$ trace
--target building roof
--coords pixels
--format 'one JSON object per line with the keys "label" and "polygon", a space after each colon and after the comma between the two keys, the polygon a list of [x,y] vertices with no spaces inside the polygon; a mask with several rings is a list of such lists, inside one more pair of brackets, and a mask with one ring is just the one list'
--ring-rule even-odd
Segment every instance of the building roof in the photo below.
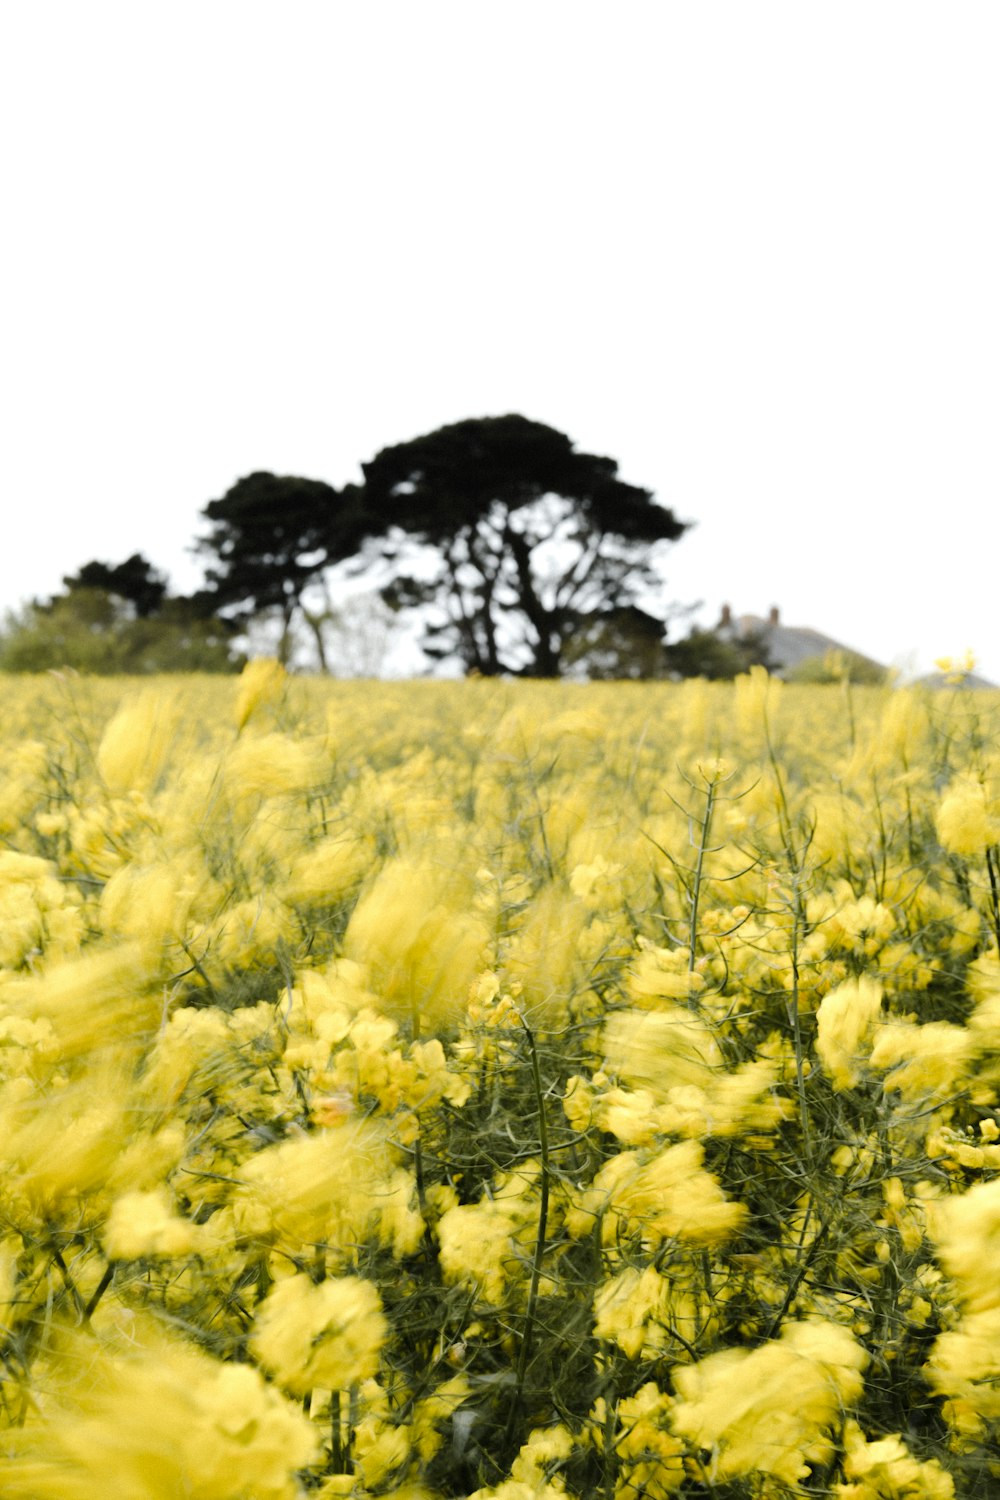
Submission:
{"label": "building roof", "polygon": [[958,687],[965,689],[982,690],[996,690],[996,684],[972,671],[958,675],[938,670],[919,677],[913,685],[927,687],[933,690]]}
{"label": "building roof", "polygon": [[772,607],[766,617],[750,614],[734,617],[729,605],[723,605],[721,618],[715,628],[716,633],[730,640],[743,640],[756,636],[762,643],[767,653],[770,670],[779,677],[791,671],[806,661],[834,651],[842,652],[882,670],[882,664],[811,627],[795,627],[782,624],[778,607]]}

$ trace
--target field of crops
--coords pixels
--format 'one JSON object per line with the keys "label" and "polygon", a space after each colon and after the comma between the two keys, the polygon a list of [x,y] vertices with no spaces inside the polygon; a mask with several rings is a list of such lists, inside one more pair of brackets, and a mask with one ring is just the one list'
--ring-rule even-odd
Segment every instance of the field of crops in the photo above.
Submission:
{"label": "field of crops", "polygon": [[0,687],[0,1494],[18,1500],[291,1500],[297,1495],[522,1500],[825,1496],[854,1500],[961,1500],[1000,1491],[1000,694],[783,686],[759,670],[733,684],[341,683],[287,679],[275,663],[255,662],[240,679],[7,678]]}

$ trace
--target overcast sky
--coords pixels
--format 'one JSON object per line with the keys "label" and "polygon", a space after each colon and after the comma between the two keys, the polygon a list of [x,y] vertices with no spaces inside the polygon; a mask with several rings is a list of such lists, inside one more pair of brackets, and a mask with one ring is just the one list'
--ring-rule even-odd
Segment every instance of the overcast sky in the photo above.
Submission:
{"label": "overcast sky", "polygon": [[694,528],[670,553],[669,596],[713,623],[722,604],[815,627],[885,662],[926,668],[934,656],[976,649],[983,672],[1000,682],[997,588],[1000,479],[1000,9],[993,0],[927,4],[917,0],[689,1],[485,0],[175,0],[169,5],[52,0],[4,8],[0,32],[3,215],[0,607],[54,591],[82,562],[144,552],[184,591],[202,578],[189,552],[203,506],[255,468],[345,482],[380,448],[463,418],[517,412],[565,431],[582,450],[605,454]]}

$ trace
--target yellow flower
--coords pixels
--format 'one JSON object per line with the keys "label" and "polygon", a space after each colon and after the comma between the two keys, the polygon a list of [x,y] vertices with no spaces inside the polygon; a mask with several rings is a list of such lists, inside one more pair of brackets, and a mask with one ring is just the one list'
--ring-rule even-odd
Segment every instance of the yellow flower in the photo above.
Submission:
{"label": "yellow flower", "polygon": [[[664,998],[686,999],[701,992],[705,982],[701,973],[689,969],[688,954],[685,949],[667,949],[655,946],[648,939],[640,938],[638,944],[640,953],[631,966],[628,978],[628,993],[641,1008],[659,1011]],[[663,1014],[677,1014],[676,1007],[662,1006]]]}
{"label": "yellow flower", "polygon": [[703,1149],[697,1141],[687,1140],[666,1148],[652,1156],[637,1151],[623,1152],[612,1158],[595,1176],[592,1188],[583,1195],[582,1210],[568,1221],[572,1230],[586,1233],[587,1217],[603,1214],[602,1233],[605,1244],[613,1244],[621,1231],[640,1231],[644,1242],[653,1248],[666,1239],[680,1239],[689,1244],[708,1245],[723,1243],[739,1230],[746,1216],[746,1206],[727,1200],[715,1178],[701,1168]]}
{"label": "yellow flower", "polygon": [[509,985],[518,985],[525,1007],[554,1015],[548,1008],[565,1002],[576,989],[580,965],[579,945],[587,920],[587,909],[582,899],[557,881],[543,887],[521,915],[507,953],[504,972]]}
{"label": "yellow flower", "polygon": [[378,1291],[371,1282],[351,1275],[314,1284],[306,1274],[298,1273],[278,1282],[258,1309],[250,1342],[251,1351],[269,1373],[294,1395],[305,1395],[317,1386],[327,1389],[344,1389],[378,1372],[379,1352],[389,1333]]}
{"label": "yellow flower", "polygon": [[386,865],[357,904],[345,934],[344,956],[367,966],[372,988],[380,998],[388,1014],[409,1020],[416,1012],[431,1023],[462,1008],[474,979],[481,973],[490,935],[484,923],[468,909],[468,894],[463,881],[441,866],[400,856]]}
{"label": "yellow flower", "polygon": [[117,1199],[113,1205],[104,1232],[104,1248],[110,1260],[123,1260],[150,1257],[182,1256],[194,1250],[198,1242],[197,1226],[176,1214],[167,1191],[161,1188],[148,1191],[129,1192]]}
{"label": "yellow flower", "polygon": [[154,954],[169,940],[183,940],[186,934],[186,923],[196,892],[198,876],[180,860],[145,866],[129,863],[113,873],[101,893],[100,912],[105,934],[138,940]]}
{"label": "yellow flower", "polygon": [[960,1401],[955,1410],[968,1410],[993,1420],[1000,1418],[1000,1394],[996,1387],[996,1373],[1000,1365],[1000,1287],[995,1270],[1000,1250],[1000,1178],[975,1185],[966,1193],[927,1204],[930,1231],[938,1247],[938,1260],[955,1285],[962,1313],[957,1325],[938,1336],[925,1371],[933,1389]]}
{"label": "yellow flower", "polygon": [[632,1396],[618,1402],[614,1451],[622,1465],[615,1500],[665,1500],[683,1487],[687,1474],[684,1458],[684,1443],[669,1431],[672,1399],[653,1382],[647,1382]]}
{"label": "yellow flower", "polygon": [[4,1333],[12,1328],[16,1312],[15,1297],[18,1275],[18,1260],[22,1245],[21,1238],[13,1233],[0,1238],[0,1333]]}
{"label": "yellow flower", "polygon": [[838,1091],[854,1086],[860,1079],[860,1065],[866,1051],[870,1049],[872,1036],[882,1008],[882,987],[865,975],[837,986],[824,997],[818,1008],[816,1049],[823,1067]]}
{"label": "yellow flower", "polygon": [[309,1136],[297,1136],[261,1150],[241,1167],[242,1184],[232,1199],[238,1227],[250,1237],[275,1235],[279,1243],[294,1255],[319,1244],[327,1244],[333,1254],[349,1257],[351,1245],[374,1225],[390,1171],[384,1141],[368,1126],[349,1117]]}
{"label": "yellow flower", "polygon": [[960,684],[974,670],[976,663],[975,653],[970,649],[966,649],[961,658],[956,659],[949,656],[943,656],[935,659],[934,664],[945,676],[947,681],[952,684]]}
{"label": "yellow flower", "polygon": [[560,1463],[571,1456],[574,1445],[573,1435],[568,1428],[560,1423],[547,1428],[532,1430],[527,1440],[521,1447],[511,1467],[511,1476],[513,1480],[536,1485],[545,1481],[547,1466]]}
{"label": "yellow flower", "polygon": [[125,1500],[176,1500],[179,1495],[198,1500],[294,1500],[301,1494],[294,1472],[318,1458],[319,1445],[311,1422],[247,1364],[220,1363],[166,1336],[151,1320],[130,1317],[108,1348],[83,1335],[63,1337],[47,1367],[45,1401],[21,1430],[8,1429],[0,1466],[0,1490],[8,1500]]}
{"label": "yellow flower", "polygon": [[247,663],[240,676],[238,693],[234,707],[234,717],[238,729],[242,729],[257,709],[279,701],[286,688],[287,674],[282,664],[275,659],[267,658],[258,658]]}
{"label": "yellow flower", "polygon": [[616,1012],[605,1024],[602,1039],[606,1070],[633,1087],[647,1089],[663,1102],[668,1098],[670,1089],[682,1085],[710,1086],[723,1067],[723,1054],[710,1029],[689,1011],[669,1002],[661,1002],[655,1010],[635,1010]]}
{"label": "yellow flower", "polygon": [[909,1102],[929,1094],[942,1103],[961,1088],[972,1060],[978,1050],[979,1037],[966,1027],[944,1022],[934,1022],[918,1025],[905,1021],[896,1021],[877,1027],[870,1058],[872,1069],[888,1069],[884,1088],[897,1091]]}
{"label": "yellow flower", "polygon": [[838,1484],[833,1491],[838,1500],[901,1500],[953,1500],[954,1484],[950,1475],[933,1459],[923,1462],[914,1459],[899,1434],[892,1434],[869,1442],[854,1421],[846,1423],[844,1473],[849,1483]]}
{"label": "yellow flower", "polygon": [[652,1265],[641,1271],[631,1266],[597,1289],[594,1300],[594,1332],[597,1337],[615,1341],[631,1360],[638,1357],[646,1341],[649,1321],[660,1308],[665,1292],[664,1280]]}
{"label": "yellow flower", "polygon": [[180,719],[177,699],[150,690],[123,704],[105,728],[96,756],[98,769],[107,788],[114,793],[149,790],[159,777],[169,752]]}
{"label": "yellow flower", "polygon": [[374,862],[375,844],[373,839],[339,835],[327,837],[301,848],[290,862],[286,878],[280,889],[282,899],[292,905],[333,905],[359,884]]}
{"label": "yellow flower", "polygon": [[104,1190],[128,1139],[127,1105],[129,1077],[124,1067],[94,1066],[84,1079],[45,1091],[9,1085],[0,1096],[0,1205],[6,1218],[20,1226],[26,1217],[51,1222],[79,1214],[79,1204],[88,1196]]}
{"label": "yellow flower", "polygon": [[770,731],[784,685],[781,680],[770,675],[763,666],[752,666],[748,674],[738,676],[735,680],[735,720],[740,733],[748,738],[758,736],[762,730]]}
{"label": "yellow flower", "polygon": [[867,1355],[844,1326],[817,1319],[786,1324],[779,1339],[753,1349],[729,1348],[674,1372],[673,1380],[680,1398],[673,1411],[673,1430],[713,1456],[705,1466],[712,1484],[757,1473],[770,1474],[792,1487],[807,1476],[811,1466],[827,1462],[846,1407],[860,1398]]}
{"label": "yellow flower", "polygon": [[1000,808],[981,780],[971,776],[963,775],[954,779],[943,796],[937,815],[937,830],[942,845],[948,852],[966,856],[981,855],[988,847],[1000,841]]}
{"label": "yellow flower", "polygon": [[55,1037],[49,1056],[64,1061],[102,1049],[141,1046],[162,1019],[162,998],[149,992],[149,983],[156,973],[147,950],[133,941],[114,948],[93,948],[81,954],[50,965],[29,977],[12,979],[4,989],[4,999],[10,1012],[37,1021],[51,1021]]}
{"label": "yellow flower", "polygon": [[279,733],[241,739],[225,760],[226,784],[237,797],[269,797],[301,793],[322,782],[328,774],[329,767],[322,745],[318,741],[313,743]]}
{"label": "yellow flower", "polygon": [[[353,1457],[357,1472],[367,1494],[370,1490],[383,1484],[391,1475],[398,1474],[408,1462],[411,1454],[411,1446],[407,1428],[396,1423],[383,1421],[369,1414],[358,1425],[354,1432]],[[402,1492],[394,1486],[391,1494],[397,1498]]]}
{"label": "yellow flower", "polygon": [[441,1270],[447,1282],[472,1285],[483,1301],[499,1306],[506,1298],[508,1281],[523,1274],[523,1267],[517,1255],[516,1236],[522,1218],[513,1207],[488,1199],[478,1204],[461,1205],[446,1209],[437,1224]]}

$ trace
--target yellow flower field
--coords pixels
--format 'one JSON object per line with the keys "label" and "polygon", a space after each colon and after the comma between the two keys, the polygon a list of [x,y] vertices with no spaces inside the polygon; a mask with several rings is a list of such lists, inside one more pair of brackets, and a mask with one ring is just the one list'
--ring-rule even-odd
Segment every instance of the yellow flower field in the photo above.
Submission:
{"label": "yellow flower field", "polygon": [[1000,694],[785,686],[758,670],[732,684],[344,683],[288,678],[274,662],[254,662],[240,679],[7,678],[0,685],[0,1493],[21,1500],[292,1500],[295,1496],[506,1499],[832,1496],[848,1500],[942,1500],[996,1494],[1000,1466]]}

